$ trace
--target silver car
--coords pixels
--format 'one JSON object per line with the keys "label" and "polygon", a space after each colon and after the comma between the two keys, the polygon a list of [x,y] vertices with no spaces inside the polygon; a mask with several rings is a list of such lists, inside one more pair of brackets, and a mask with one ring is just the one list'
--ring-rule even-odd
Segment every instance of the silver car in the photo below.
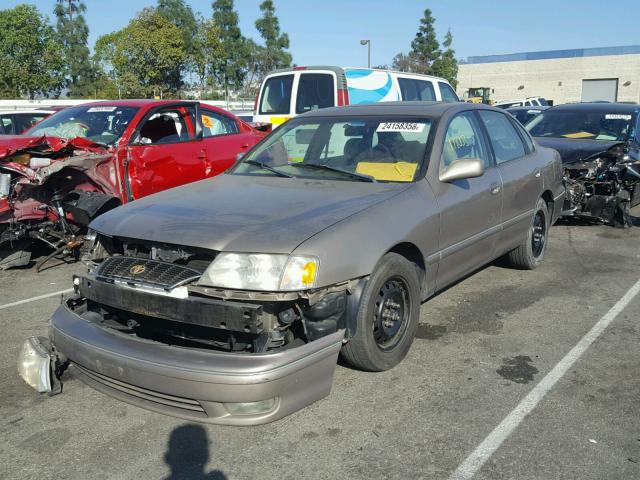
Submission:
{"label": "silver car", "polygon": [[290,120],[257,145],[226,174],[150,196],[104,214],[93,222],[89,272],[74,278],[75,294],[63,302],[51,319],[50,341],[30,346],[50,362],[53,375],[50,388],[55,390],[59,376],[69,362],[83,381],[112,396],[149,409],[192,420],[243,425],[264,423],[278,419],[329,394],[338,353],[356,369],[383,371],[396,366],[408,352],[416,330],[421,302],[465,275],[503,255],[516,268],[533,269],[543,261],[549,229],[559,215],[564,195],[559,156],[556,151],[539,147],[509,113],[484,105],[403,102],[318,110]]}

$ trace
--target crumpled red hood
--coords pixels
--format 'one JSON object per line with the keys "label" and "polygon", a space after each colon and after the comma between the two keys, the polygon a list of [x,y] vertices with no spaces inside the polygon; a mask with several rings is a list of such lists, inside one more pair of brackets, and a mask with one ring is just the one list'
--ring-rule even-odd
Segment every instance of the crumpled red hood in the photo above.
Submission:
{"label": "crumpled red hood", "polygon": [[23,151],[36,152],[43,155],[55,157],[68,155],[75,150],[84,150],[90,152],[105,152],[105,146],[93,142],[85,138],[79,137],[71,139],[67,139],[51,136],[42,136],[12,135],[4,136],[0,136],[0,161],[5,158]]}

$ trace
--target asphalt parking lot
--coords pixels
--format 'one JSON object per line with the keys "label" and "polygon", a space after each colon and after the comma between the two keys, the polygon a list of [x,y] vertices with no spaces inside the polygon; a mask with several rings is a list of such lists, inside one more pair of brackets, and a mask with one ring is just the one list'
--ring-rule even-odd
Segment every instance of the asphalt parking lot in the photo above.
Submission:
{"label": "asphalt parking lot", "polygon": [[[636,218],[634,227],[625,230],[602,226],[562,224],[553,227],[545,265],[534,272],[512,270],[493,263],[422,305],[420,330],[407,359],[387,373],[364,373],[338,365],[330,396],[280,421],[265,426],[245,428],[195,424],[149,412],[101,395],[67,374],[63,394],[50,398],[33,392],[16,374],[15,360],[23,340],[30,335],[45,335],[48,317],[60,299],[56,296],[10,306],[17,301],[69,288],[69,274],[82,268],[79,264],[56,267],[37,275],[33,270],[0,271],[0,364],[0,478],[21,479],[183,478],[198,479],[398,478],[449,478],[491,433],[625,294],[640,278],[640,219]],[[512,431],[476,473],[477,479],[640,479],[640,355],[640,295],[619,306],[619,314],[576,362],[531,405],[531,413],[511,426]]]}

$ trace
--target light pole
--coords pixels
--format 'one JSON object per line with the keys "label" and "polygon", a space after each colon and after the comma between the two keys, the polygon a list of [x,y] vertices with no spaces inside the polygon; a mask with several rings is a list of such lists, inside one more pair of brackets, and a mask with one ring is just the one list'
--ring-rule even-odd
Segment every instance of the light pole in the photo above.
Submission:
{"label": "light pole", "polygon": [[368,47],[368,63],[367,65],[369,69],[371,66],[371,40],[367,39],[365,40],[360,40],[360,44],[364,46],[365,45],[369,46]]}

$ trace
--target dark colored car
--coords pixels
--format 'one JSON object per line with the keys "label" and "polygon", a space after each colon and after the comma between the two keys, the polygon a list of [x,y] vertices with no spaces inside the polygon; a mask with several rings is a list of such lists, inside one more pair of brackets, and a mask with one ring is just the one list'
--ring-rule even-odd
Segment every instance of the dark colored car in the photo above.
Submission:
{"label": "dark colored car", "polygon": [[[421,301],[503,254],[517,268],[532,269],[543,262],[548,230],[558,216],[564,194],[559,157],[556,151],[536,146],[518,122],[506,112],[488,106],[463,103],[402,102],[320,109],[287,121],[253,149],[227,174],[144,198],[94,219],[89,272],[74,279],[76,293],[54,313],[51,325],[52,360],[58,368],[71,361],[82,380],[103,392],[146,408],[194,420],[234,424],[258,424],[278,419],[328,394],[339,351],[355,367],[370,371],[386,370],[398,364],[408,352],[416,330]],[[21,367],[24,379],[44,391],[27,371],[35,371],[31,363]]]}
{"label": "dark colored car", "polygon": [[536,116],[545,110],[549,108],[548,106],[536,106],[534,107],[512,107],[506,108],[506,111],[515,117],[520,123],[524,125]]}
{"label": "dark colored car", "polygon": [[0,111],[0,135],[17,135],[21,134],[42,120],[55,112],[54,110],[38,110],[18,111],[13,110],[9,111]]}
{"label": "dark colored car", "polygon": [[565,215],[597,220],[617,226],[631,226],[629,209],[640,202],[640,104],[595,102],[593,103],[567,104],[549,108],[531,120],[525,127],[540,145],[558,150],[564,163],[567,194],[564,210]]}
{"label": "dark colored car", "polygon": [[62,250],[71,248],[77,253],[80,242],[78,235],[91,220],[105,211],[156,192],[220,174],[234,164],[239,153],[245,152],[266,134],[222,109],[197,102],[142,100],[121,100],[90,103],[66,108],[45,119],[20,136],[0,136],[0,250],[10,255],[7,265],[16,266],[28,262],[29,256],[25,249],[34,239]]}

